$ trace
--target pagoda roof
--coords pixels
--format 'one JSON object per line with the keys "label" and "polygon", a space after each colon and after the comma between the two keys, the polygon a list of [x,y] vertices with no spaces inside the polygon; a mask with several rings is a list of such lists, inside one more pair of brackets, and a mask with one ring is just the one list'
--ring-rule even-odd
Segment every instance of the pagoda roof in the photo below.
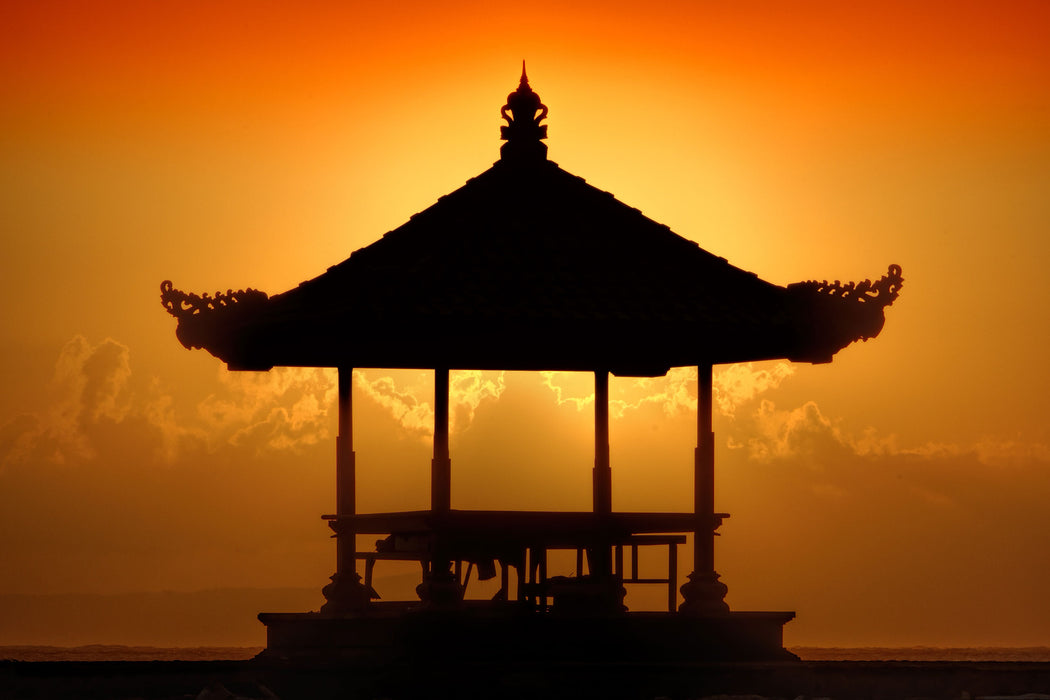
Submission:
{"label": "pagoda roof", "polygon": [[661,375],[673,366],[775,359],[825,363],[846,344],[876,336],[884,324],[884,308],[895,300],[903,279],[895,264],[881,280],[856,284],[806,282],[781,288],[732,265],[546,159],[545,126],[538,124],[547,111],[522,78],[522,86],[508,98],[502,158],[483,173],[321,275],[274,297],[252,290],[200,296],[162,285],[162,303],[178,320],[177,336],[187,348],[205,348],[235,369],[267,369],[274,366],[402,367],[417,368],[610,371],[622,375]]}

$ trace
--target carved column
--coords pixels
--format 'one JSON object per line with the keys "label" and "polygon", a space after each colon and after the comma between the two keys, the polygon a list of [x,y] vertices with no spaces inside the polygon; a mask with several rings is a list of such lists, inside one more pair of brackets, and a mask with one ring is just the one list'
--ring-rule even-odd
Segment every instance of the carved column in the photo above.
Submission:
{"label": "carved column", "polygon": [[703,363],[698,369],[697,445],[694,455],[694,512],[696,519],[693,542],[694,548],[694,569],[681,589],[684,601],[679,609],[682,613],[705,615],[724,613],[730,610],[724,600],[728,588],[720,580],[714,566],[714,542],[715,530],[719,524],[714,512],[714,434],[712,428],[712,365]]}
{"label": "carved column", "polygon": [[611,514],[611,478],[608,405],[609,399],[609,373],[605,371],[595,371],[595,453],[593,475],[593,511],[598,514]]}
{"label": "carved column", "polygon": [[[431,477],[431,511],[435,514],[447,515],[451,509],[451,470],[449,428],[449,369],[439,367],[435,372],[434,432]],[[438,608],[457,607],[462,601],[464,590],[453,570],[446,535],[438,523],[433,534],[433,549],[428,571],[424,573],[423,581],[417,588],[417,594],[429,607]]]}
{"label": "carved column", "polygon": [[435,392],[433,452],[431,480],[431,510],[446,513],[450,510],[451,500],[451,469],[449,439],[449,369],[435,369]]}
{"label": "carved column", "polygon": [[[595,371],[595,398],[594,407],[595,425],[594,432],[595,442],[594,465],[592,474],[593,490],[593,512],[598,516],[607,516],[612,512],[611,503],[611,477],[608,405],[609,397],[609,374],[606,370]],[[611,545],[603,544],[589,551],[589,564],[592,577],[599,578],[607,578],[612,575],[611,556]]]}
{"label": "carved column", "polygon": [[577,590],[566,590],[555,596],[555,609],[565,609],[580,612],[598,612],[605,614],[624,611],[623,601],[626,593],[621,582],[614,574],[612,559],[611,519],[612,505],[609,423],[609,372],[605,370],[595,370],[595,452],[592,476],[593,490],[593,510],[596,520],[596,541],[587,549],[590,580],[577,582]]}
{"label": "carved column", "polygon": [[[352,368],[339,368],[338,373],[338,414],[336,495],[337,507],[336,516],[351,516],[356,514],[356,458],[353,446],[353,437]],[[347,573],[355,571],[356,565],[354,558],[356,547],[352,532],[350,537],[343,535],[337,538],[337,573]]]}
{"label": "carved column", "polygon": [[324,587],[323,593],[328,601],[321,607],[322,612],[343,613],[358,611],[364,608],[369,600],[369,594],[356,570],[356,531],[343,517],[356,515],[356,464],[353,446],[352,393],[353,368],[341,367],[338,371],[338,433],[336,441],[336,551],[336,572],[331,578],[331,583]]}

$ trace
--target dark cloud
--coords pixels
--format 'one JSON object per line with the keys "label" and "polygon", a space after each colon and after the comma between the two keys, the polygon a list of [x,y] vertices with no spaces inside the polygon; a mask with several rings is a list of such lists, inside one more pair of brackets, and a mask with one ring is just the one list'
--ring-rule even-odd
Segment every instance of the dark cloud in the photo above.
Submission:
{"label": "dark cloud", "polygon": [[0,426],[0,466],[22,463],[85,463],[98,461],[100,441],[153,443],[146,461],[174,463],[183,451],[199,449],[203,445],[213,451],[234,445],[257,452],[296,450],[330,438],[335,387],[334,372],[317,369],[277,369],[267,373],[233,373],[221,371],[215,392],[194,401],[195,411],[178,413],[172,395],[158,380],[146,381],[133,375],[130,348],[110,338],[94,345],[81,336],[75,336],[60,350],[48,394],[48,406],[37,415],[20,415]]}
{"label": "dark cloud", "polygon": [[727,429],[734,449],[720,449],[718,466],[719,504],[734,515],[724,526],[719,555],[734,605],[741,607],[779,606],[799,610],[799,619],[788,628],[789,640],[796,644],[943,644],[948,645],[1039,644],[1050,621],[1050,607],[1035,581],[1050,578],[1050,517],[1044,505],[1050,493],[1050,465],[1044,445],[986,441],[969,445],[932,444],[904,447],[892,436],[880,437],[873,428],[853,435],[812,402],[782,410],[765,398],[749,412],[741,412]]}
{"label": "dark cloud", "polygon": [[223,379],[212,394],[180,403],[160,382],[135,376],[130,349],[112,339],[93,344],[78,335],[59,352],[47,406],[37,414],[15,416],[0,427],[0,551],[4,551],[4,567],[0,567],[0,592],[152,590],[251,584],[260,575],[299,586],[315,578],[323,582],[329,563],[323,550],[329,543],[317,515],[329,509],[332,447],[326,376],[308,372],[282,372]]}
{"label": "dark cloud", "polygon": [[[332,568],[331,540],[318,515],[333,508],[334,372],[320,370],[278,370],[261,374],[221,372],[206,394],[181,386],[177,397],[161,380],[138,377],[128,348],[111,339],[95,344],[74,337],[59,355],[47,409],[9,419],[0,429],[0,548],[4,553],[0,592],[183,590],[229,585],[323,585]],[[732,513],[718,541],[718,566],[730,588],[730,604],[739,609],[796,608],[800,617],[787,630],[793,643],[1024,643],[1050,626],[1050,606],[1037,582],[1049,577],[1050,524],[1044,502],[1050,493],[1050,450],[1018,440],[984,440],[972,445],[904,445],[872,428],[853,433],[813,401],[783,408],[772,400],[783,373],[737,370],[725,391],[733,411],[717,416],[717,506]],[[585,380],[559,403],[551,397],[557,381],[535,375],[463,375],[454,384],[464,396],[459,414],[470,428],[453,435],[454,500],[469,507],[587,508],[593,443]],[[695,391],[686,372],[663,380],[614,382],[623,389],[613,431],[614,501],[623,509],[687,509],[690,505]],[[426,506],[430,449],[408,414],[425,403],[428,387],[366,371],[355,381],[359,495],[365,509],[393,510]],[[683,548],[681,570],[688,571],[688,548]]]}

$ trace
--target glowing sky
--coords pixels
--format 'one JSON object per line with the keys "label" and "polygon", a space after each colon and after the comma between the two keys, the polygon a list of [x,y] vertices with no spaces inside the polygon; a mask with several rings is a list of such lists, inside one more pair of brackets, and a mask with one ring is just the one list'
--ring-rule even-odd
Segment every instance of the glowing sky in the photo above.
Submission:
{"label": "glowing sky", "polygon": [[[318,274],[487,168],[498,157],[499,111],[525,57],[533,87],[549,106],[550,159],[733,263],[773,282],[876,278],[892,263],[902,264],[906,284],[878,340],[847,348],[825,367],[773,363],[716,370],[717,507],[730,513],[715,554],[734,609],[797,609],[788,644],[1050,644],[1050,429],[1050,322],[1050,5],[1042,2],[480,3],[40,2],[0,7],[0,382],[0,593],[203,589],[230,586],[323,586],[335,553],[318,515],[333,506],[333,375],[322,370],[230,375],[210,354],[183,350],[157,296],[161,279],[196,292],[252,286],[275,294]],[[588,377],[485,373],[457,375],[453,507],[588,507],[592,440]],[[612,449],[615,507],[687,509],[694,424],[688,370],[655,381],[615,380]],[[356,424],[361,510],[423,507],[428,493],[428,374],[369,370],[356,377]]]}

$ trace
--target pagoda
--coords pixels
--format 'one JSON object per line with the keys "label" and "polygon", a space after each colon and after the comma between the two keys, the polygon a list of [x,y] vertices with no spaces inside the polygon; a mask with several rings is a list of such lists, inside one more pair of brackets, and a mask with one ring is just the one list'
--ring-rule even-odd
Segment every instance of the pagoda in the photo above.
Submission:
{"label": "pagoda", "polygon": [[[730,611],[715,565],[713,539],[727,514],[715,511],[711,368],[716,364],[779,359],[824,364],[848,344],[877,336],[902,285],[901,268],[893,264],[880,280],[851,283],[808,281],[781,287],[737,268],[547,159],[546,109],[522,69],[520,84],[503,105],[500,158],[492,167],[319,276],[273,297],[255,289],[200,295],[179,291],[167,280],[161,286],[162,304],[178,320],[177,337],[185,347],[206,349],[234,370],[265,371],[277,366],[338,368],[338,422],[335,514],[323,515],[336,535],[336,570],[324,592],[327,603],[314,613],[262,613],[270,657],[325,656],[378,659],[462,653],[485,659],[527,654],[534,658],[618,661],[643,659],[770,660],[795,658],[782,647],[782,627],[795,613]],[[449,371],[468,369],[590,372],[595,380],[593,509],[583,512],[470,511],[452,508],[449,436]],[[698,368],[698,402],[692,512],[617,512],[612,505],[608,402],[608,375],[656,377],[683,365]],[[431,368],[436,375],[430,508],[425,511],[361,513],[356,502],[351,380],[354,368]],[[374,586],[373,569],[386,559],[420,563],[417,601],[386,601]],[[624,606],[624,585],[653,583],[667,588],[666,612],[632,612]],[[666,576],[643,578],[638,571],[638,551],[644,547],[667,553]],[[475,570],[477,579],[500,577],[501,588],[493,600],[469,601],[464,593]],[[547,553],[557,549],[576,551],[574,576],[547,576]],[[679,588],[678,547],[691,542],[693,569]],[[379,535],[374,550],[357,551],[356,535]]]}

